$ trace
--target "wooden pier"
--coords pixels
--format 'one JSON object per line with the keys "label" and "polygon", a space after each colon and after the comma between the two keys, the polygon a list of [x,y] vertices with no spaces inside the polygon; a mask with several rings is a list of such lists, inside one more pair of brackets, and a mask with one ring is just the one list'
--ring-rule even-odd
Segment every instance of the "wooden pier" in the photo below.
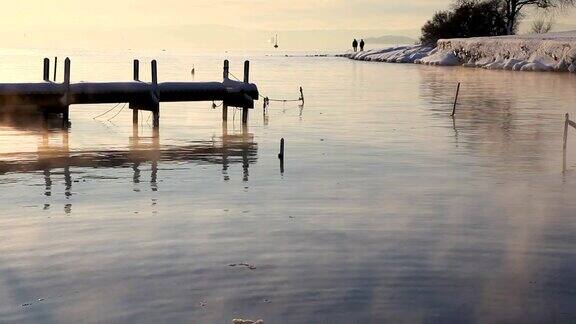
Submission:
{"label": "wooden pier", "polygon": [[43,82],[37,83],[18,83],[0,84],[0,109],[8,109],[12,113],[18,114],[27,109],[31,109],[45,115],[52,114],[61,114],[64,128],[69,125],[69,113],[70,105],[81,104],[128,103],[133,112],[133,123],[138,123],[138,110],[152,111],[153,117],[153,127],[160,127],[160,102],[213,101],[223,101],[223,121],[227,120],[227,106],[243,108],[242,120],[245,125],[248,121],[248,110],[254,108],[254,102],[259,96],[257,86],[249,82],[249,61],[244,62],[244,82],[229,80],[229,61],[224,61],[223,82],[158,82],[157,65],[156,59],[151,62],[151,82],[144,82],[140,80],[139,68],[140,64],[139,60],[134,60],[133,67],[134,71],[133,80],[128,82],[88,82],[70,83],[71,63],[68,57],[64,63],[64,79],[62,83],[53,82],[49,80],[50,72],[50,60],[45,57],[43,69]]}

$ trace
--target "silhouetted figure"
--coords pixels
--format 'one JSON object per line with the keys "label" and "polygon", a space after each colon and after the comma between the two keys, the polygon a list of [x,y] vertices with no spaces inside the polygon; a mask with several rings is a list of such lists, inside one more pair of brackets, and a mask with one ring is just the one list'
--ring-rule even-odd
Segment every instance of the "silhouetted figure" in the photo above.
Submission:
{"label": "silhouetted figure", "polygon": [[364,51],[364,49],[365,43],[363,39],[361,39],[360,44],[360,51]]}
{"label": "silhouetted figure", "polygon": [[354,39],[352,43],[353,49],[355,53],[357,51],[358,43],[356,39]]}

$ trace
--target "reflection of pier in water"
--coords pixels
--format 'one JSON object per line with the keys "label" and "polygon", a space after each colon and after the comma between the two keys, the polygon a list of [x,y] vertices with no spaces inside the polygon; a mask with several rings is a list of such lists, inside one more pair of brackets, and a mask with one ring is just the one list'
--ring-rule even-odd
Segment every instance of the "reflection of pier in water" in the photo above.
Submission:
{"label": "reflection of pier in water", "polygon": [[[229,134],[226,123],[222,126],[222,136],[211,140],[193,141],[186,145],[161,145],[158,128],[153,130],[152,136],[144,137],[139,135],[138,125],[133,125],[133,133],[129,140],[128,150],[117,150],[71,151],[69,147],[69,130],[56,129],[52,127],[60,124],[56,119],[53,126],[50,120],[36,119],[27,117],[27,121],[0,118],[0,125],[29,133],[41,135],[41,139],[36,152],[11,154],[0,154],[0,174],[20,172],[43,172],[45,185],[45,196],[52,196],[52,177],[56,170],[62,170],[65,183],[65,194],[68,199],[71,195],[73,181],[71,168],[114,168],[131,167],[133,171],[132,182],[140,183],[142,165],[150,162],[151,172],[150,186],[153,191],[157,191],[158,166],[159,162],[192,162],[222,165],[222,173],[225,180],[229,180],[228,170],[232,164],[242,164],[243,172],[243,181],[248,181],[249,175],[249,166],[257,161],[257,143],[255,143],[253,134],[249,133],[247,125],[243,126],[240,134]],[[61,143],[50,143],[50,138],[55,134],[61,134]]]}

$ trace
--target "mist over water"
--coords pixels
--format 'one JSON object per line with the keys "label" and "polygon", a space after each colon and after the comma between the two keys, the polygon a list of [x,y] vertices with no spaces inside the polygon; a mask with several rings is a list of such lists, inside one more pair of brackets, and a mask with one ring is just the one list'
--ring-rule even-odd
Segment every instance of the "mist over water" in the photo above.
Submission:
{"label": "mist over water", "polygon": [[[297,98],[302,85],[307,104],[273,102],[264,116],[261,100],[251,112],[248,128],[240,126],[240,113],[230,110],[227,128],[221,124],[221,110],[208,103],[162,104],[159,134],[154,133],[144,112],[135,130],[127,107],[111,121],[91,119],[112,107],[108,105],[71,106],[71,130],[60,131],[57,121],[3,116],[0,123],[0,322],[15,323],[177,322],[230,323],[233,318],[262,318],[267,323],[497,322],[573,322],[576,318],[576,224],[574,220],[576,179],[576,132],[570,132],[567,172],[562,172],[563,114],[574,112],[575,75],[548,73],[527,73],[360,62],[330,57],[286,57],[274,53],[178,54],[167,52],[74,52],[70,54],[73,81],[131,80],[133,58],[141,58],[143,80],[147,80],[149,59],[159,59],[159,81],[214,81],[222,79],[222,60],[231,59],[231,72],[240,77],[243,59],[251,59],[251,79],[266,97]],[[42,51],[6,52],[0,80],[6,82],[41,80]],[[457,81],[462,83],[456,119],[449,118]],[[282,174],[277,156],[281,137],[286,139],[286,160]],[[255,267],[231,266],[242,262]]]}

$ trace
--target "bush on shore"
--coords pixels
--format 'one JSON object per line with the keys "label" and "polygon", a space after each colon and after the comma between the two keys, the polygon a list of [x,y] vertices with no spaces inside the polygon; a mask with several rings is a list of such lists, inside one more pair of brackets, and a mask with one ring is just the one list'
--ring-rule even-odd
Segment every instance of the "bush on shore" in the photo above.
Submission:
{"label": "bush on shore", "polygon": [[478,1],[470,0],[458,0],[453,6],[451,10],[437,12],[422,28],[422,35],[419,41],[425,45],[435,45],[438,39],[451,38],[461,38],[487,36],[507,35],[507,21],[506,16],[501,9],[501,1],[497,0]]}

